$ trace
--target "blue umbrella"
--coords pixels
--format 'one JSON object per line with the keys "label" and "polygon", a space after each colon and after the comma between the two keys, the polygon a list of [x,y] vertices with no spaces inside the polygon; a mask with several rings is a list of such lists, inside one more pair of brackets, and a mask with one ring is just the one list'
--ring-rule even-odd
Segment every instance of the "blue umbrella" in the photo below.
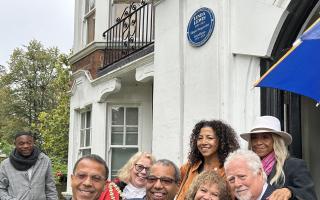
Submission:
{"label": "blue umbrella", "polygon": [[309,97],[315,100],[320,104],[320,17],[309,29],[305,31],[301,37],[294,43],[292,48],[259,79],[255,84],[256,87],[265,87],[274,88],[282,90],[288,91]]}

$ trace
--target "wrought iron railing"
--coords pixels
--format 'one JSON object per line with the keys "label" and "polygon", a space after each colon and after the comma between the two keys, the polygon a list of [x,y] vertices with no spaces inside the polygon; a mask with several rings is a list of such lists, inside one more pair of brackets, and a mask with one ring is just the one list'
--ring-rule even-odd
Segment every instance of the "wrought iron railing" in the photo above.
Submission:
{"label": "wrought iron railing", "polygon": [[104,64],[103,69],[126,57],[154,43],[154,8],[152,3],[147,3],[143,1],[140,4],[133,3],[125,9],[121,17],[117,19],[117,23],[104,32],[103,36],[106,40],[106,45],[104,55]]}

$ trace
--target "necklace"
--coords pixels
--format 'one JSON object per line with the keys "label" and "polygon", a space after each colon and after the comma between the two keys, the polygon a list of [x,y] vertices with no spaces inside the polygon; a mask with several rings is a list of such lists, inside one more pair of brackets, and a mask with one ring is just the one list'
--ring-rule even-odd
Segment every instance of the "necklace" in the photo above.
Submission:
{"label": "necklace", "polygon": [[115,183],[111,182],[110,182],[108,186],[110,196],[111,200],[115,200],[115,197],[113,192],[113,188],[117,191],[120,197],[122,197],[122,193],[120,189]]}

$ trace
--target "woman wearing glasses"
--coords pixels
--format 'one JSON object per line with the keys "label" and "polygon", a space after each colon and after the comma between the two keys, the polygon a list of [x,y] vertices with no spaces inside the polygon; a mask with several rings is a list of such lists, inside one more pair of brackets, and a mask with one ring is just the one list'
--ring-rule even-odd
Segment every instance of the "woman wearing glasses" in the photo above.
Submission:
{"label": "woman wearing glasses", "polygon": [[122,195],[122,199],[143,198],[146,194],[146,186],[147,182],[146,178],[148,174],[149,170],[151,166],[155,161],[155,159],[151,154],[144,152],[137,152],[137,153],[133,155],[125,165],[119,170],[118,174],[118,178],[119,178],[121,182],[117,184],[122,192],[121,197]]}
{"label": "woman wearing glasses", "polygon": [[188,162],[180,168],[182,180],[179,191],[177,196],[177,200],[184,200],[187,192],[192,182],[196,177],[199,174],[204,171],[213,170],[219,175],[224,178],[225,174],[223,166],[225,160],[229,153],[239,148],[239,144],[235,132],[232,127],[219,120],[213,120],[211,121],[201,121],[196,124],[192,132],[190,139],[190,150],[188,158]]}

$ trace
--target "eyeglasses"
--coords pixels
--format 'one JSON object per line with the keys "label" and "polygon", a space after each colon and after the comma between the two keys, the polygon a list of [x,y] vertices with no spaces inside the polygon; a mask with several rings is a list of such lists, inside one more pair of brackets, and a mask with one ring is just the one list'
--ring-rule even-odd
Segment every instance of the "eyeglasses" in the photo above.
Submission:
{"label": "eyeglasses", "polygon": [[105,181],[105,177],[97,175],[90,175],[82,173],[77,173],[73,176],[77,177],[75,178],[82,182],[86,180],[87,180],[88,177],[90,177],[90,180],[93,182],[98,183],[104,181]]}
{"label": "eyeglasses", "polygon": [[147,173],[149,171],[150,167],[146,167],[140,164],[135,164],[135,167],[136,171],[141,172],[145,169]]}
{"label": "eyeglasses", "polygon": [[177,182],[173,179],[168,177],[160,177],[152,176],[148,176],[147,178],[147,182],[150,184],[155,184],[159,179],[161,183],[161,184],[165,186],[168,186],[174,183],[175,183]]}

